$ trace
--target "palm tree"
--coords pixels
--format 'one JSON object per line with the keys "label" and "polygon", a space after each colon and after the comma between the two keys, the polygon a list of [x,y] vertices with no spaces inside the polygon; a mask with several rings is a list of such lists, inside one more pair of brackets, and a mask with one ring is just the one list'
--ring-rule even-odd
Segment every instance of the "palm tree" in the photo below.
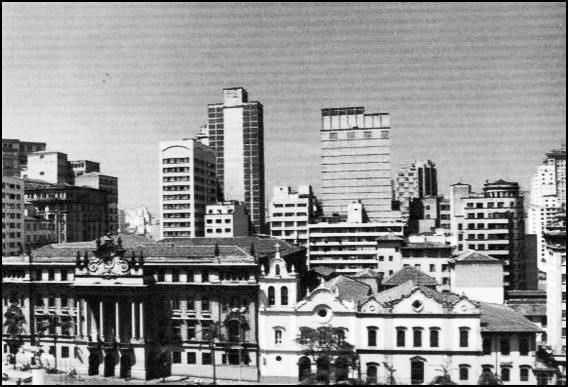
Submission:
{"label": "palm tree", "polygon": [[24,326],[26,322],[25,315],[19,306],[13,302],[8,308],[4,315],[5,319],[3,325],[5,334],[9,337],[8,342],[13,356],[14,366],[14,370],[16,367],[16,355],[22,343],[22,335],[24,332]]}
{"label": "palm tree", "polygon": [[502,385],[504,384],[500,377],[490,371],[483,371],[479,379],[477,384],[480,385]]}

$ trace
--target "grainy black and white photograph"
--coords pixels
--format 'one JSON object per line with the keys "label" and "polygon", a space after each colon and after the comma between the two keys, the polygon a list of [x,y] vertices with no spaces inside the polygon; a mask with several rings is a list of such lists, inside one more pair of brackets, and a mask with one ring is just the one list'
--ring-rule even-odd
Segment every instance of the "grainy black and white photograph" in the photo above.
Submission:
{"label": "grainy black and white photograph", "polygon": [[2,2],[2,385],[566,385],[566,2],[274,3],[270,2],[208,3],[176,2],[46,3]]}

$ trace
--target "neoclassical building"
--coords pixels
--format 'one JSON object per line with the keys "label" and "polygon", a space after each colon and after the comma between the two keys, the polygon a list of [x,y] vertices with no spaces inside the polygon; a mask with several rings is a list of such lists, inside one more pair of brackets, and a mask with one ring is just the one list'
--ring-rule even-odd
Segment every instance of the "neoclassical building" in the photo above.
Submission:
{"label": "neoclassical building", "polygon": [[[301,273],[305,270],[305,250],[275,239],[258,237],[178,239],[174,241],[153,242],[141,236],[124,235],[120,237],[105,236],[95,241],[47,245],[27,255],[3,258],[2,281],[3,315],[10,306],[20,308],[26,318],[21,338],[24,344],[40,344],[44,351],[56,355],[60,369],[74,369],[83,374],[128,377],[147,379],[164,375],[212,376],[214,362],[218,378],[237,374],[245,380],[258,380],[258,271],[276,252]],[[14,340],[3,331],[3,359],[11,351]]]}
{"label": "neoclassical building", "polygon": [[334,368],[341,371],[341,378],[354,377],[381,383],[412,384],[428,383],[445,372],[458,384],[476,384],[482,372],[487,370],[497,374],[508,384],[535,384],[539,368],[535,358],[536,344],[535,336],[541,330],[508,306],[471,300],[464,295],[437,292],[435,281],[425,281],[425,274],[406,268],[403,273],[396,273],[382,284],[379,275],[374,285],[368,275],[349,277],[340,276],[324,282],[295,302],[300,275],[277,254],[270,263],[269,269],[261,273],[259,282],[261,291],[259,317],[259,338],[261,375],[287,377],[292,382],[302,378],[309,373],[330,366],[320,359],[305,355],[298,339],[303,327],[314,328],[329,326],[342,329],[346,341],[354,346],[359,359],[358,366],[347,366],[347,359],[336,358]]}

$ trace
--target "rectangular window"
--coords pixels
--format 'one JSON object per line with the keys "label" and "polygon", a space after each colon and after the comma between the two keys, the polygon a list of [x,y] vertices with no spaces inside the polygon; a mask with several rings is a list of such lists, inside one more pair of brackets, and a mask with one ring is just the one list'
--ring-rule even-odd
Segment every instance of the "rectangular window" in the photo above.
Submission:
{"label": "rectangular window", "polygon": [[510,353],[510,343],[509,338],[503,338],[500,340],[500,344],[501,354],[504,355],[509,355]]}
{"label": "rectangular window", "polygon": [[175,352],[172,352],[172,360],[173,364],[181,364],[181,352],[177,351],[173,351]]}
{"label": "rectangular window", "polygon": [[207,271],[202,271],[202,282],[209,282],[209,272]]}
{"label": "rectangular window", "polygon": [[469,345],[469,329],[467,328],[460,328],[460,347],[465,348],[467,348]]}
{"label": "rectangular window", "polygon": [[202,365],[210,365],[212,360],[211,355],[211,353],[207,353],[206,352],[202,353]]}
{"label": "rectangular window", "polygon": [[397,330],[397,347],[405,347],[405,329],[400,328],[398,329]]}
{"label": "rectangular window", "polygon": [[196,353],[194,352],[187,352],[187,364],[196,364]]}
{"label": "rectangular window", "polygon": [[519,341],[519,351],[521,356],[528,356],[530,351],[530,341],[529,337],[522,335],[524,336],[520,336]]}
{"label": "rectangular window", "polygon": [[69,347],[65,346],[64,345],[61,349],[61,358],[69,358]]}
{"label": "rectangular window", "polygon": [[413,331],[413,336],[414,340],[413,346],[416,347],[421,347],[422,345],[422,329],[418,328],[414,328]]}
{"label": "rectangular window", "polygon": [[210,307],[209,300],[207,297],[202,298],[201,307],[202,312],[208,312],[210,311]]}

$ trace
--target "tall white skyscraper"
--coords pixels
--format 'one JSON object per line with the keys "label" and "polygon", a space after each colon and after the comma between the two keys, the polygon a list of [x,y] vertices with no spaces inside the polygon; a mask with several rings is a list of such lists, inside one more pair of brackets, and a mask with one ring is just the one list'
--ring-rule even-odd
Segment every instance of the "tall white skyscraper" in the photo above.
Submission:
{"label": "tall white skyscraper", "polygon": [[566,207],[566,153],[565,148],[554,150],[547,153],[545,158],[531,179],[530,206],[528,211],[527,228],[527,234],[533,234],[537,236],[538,265],[540,271],[546,272],[546,262],[547,252],[546,245],[543,234],[550,220],[560,211]]}
{"label": "tall white skyscraper", "polygon": [[215,154],[213,150],[194,139],[186,139],[178,141],[160,142],[160,190],[161,234],[162,238],[197,237],[205,236],[204,218],[206,211],[206,205],[216,203]]}
{"label": "tall white skyscraper", "polygon": [[389,220],[393,217],[392,208],[391,161],[390,116],[388,113],[365,114],[365,107],[322,108],[321,146],[322,192],[323,210],[325,215],[330,215],[334,213],[345,214],[349,203],[359,200],[363,205],[367,215],[371,221],[380,221]]}

